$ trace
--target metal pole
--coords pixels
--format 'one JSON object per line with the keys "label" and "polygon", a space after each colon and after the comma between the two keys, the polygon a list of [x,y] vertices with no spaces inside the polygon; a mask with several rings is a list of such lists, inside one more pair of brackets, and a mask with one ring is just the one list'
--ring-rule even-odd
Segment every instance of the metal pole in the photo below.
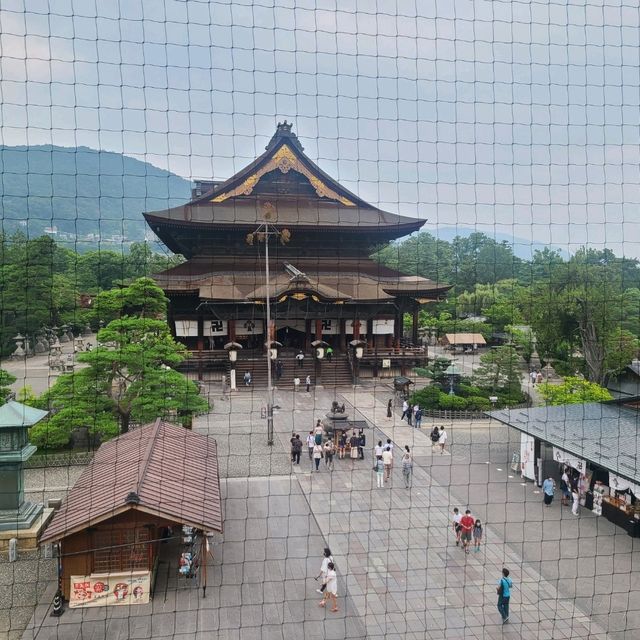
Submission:
{"label": "metal pole", "polygon": [[274,442],[273,432],[273,393],[271,367],[271,323],[270,300],[270,291],[269,287],[270,277],[269,254],[269,231],[268,224],[265,224],[265,280],[266,302],[266,322],[267,346],[266,350],[267,366],[268,398],[267,396],[267,443],[270,447]]}

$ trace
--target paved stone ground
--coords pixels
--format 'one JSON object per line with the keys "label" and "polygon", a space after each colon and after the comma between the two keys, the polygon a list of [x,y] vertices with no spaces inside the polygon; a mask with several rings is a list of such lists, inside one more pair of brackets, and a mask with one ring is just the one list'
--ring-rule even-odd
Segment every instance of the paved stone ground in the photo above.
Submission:
{"label": "paved stone ground", "polygon": [[[215,560],[210,564],[207,599],[194,589],[175,589],[175,552],[167,549],[155,599],[150,606],[68,611],[59,621],[45,616],[54,591],[45,595],[25,638],[301,638],[577,638],[627,640],[639,637],[640,586],[638,542],[603,520],[586,513],[577,519],[557,504],[545,511],[532,483],[521,484],[508,467],[511,452],[519,449],[519,436],[509,434],[506,427],[486,421],[448,425],[451,446],[449,455],[432,454],[427,421],[420,432],[385,416],[389,388],[381,385],[375,393],[368,387],[336,395],[333,391],[298,392],[294,408],[292,392],[277,393],[276,446],[266,446],[266,421],[259,416],[265,399],[260,392],[240,392],[227,402],[217,400],[213,413],[197,421],[193,428],[218,438],[224,480],[225,536],[214,545]],[[369,433],[368,447],[378,434],[414,447],[417,462],[412,489],[405,490],[398,468],[387,488],[376,490],[369,449],[365,462],[337,461],[335,472],[311,473],[309,459],[292,468],[287,455],[292,430],[305,434],[326,411],[334,397],[356,405],[364,417],[378,424],[381,430]],[[454,545],[449,526],[451,508],[468,506],[488,524],[483,552],[467,556]],[[340,613],[335,615],[317,607],[314,580],[323,545],[329,542],[339,569]],[[495,583],[502,565],[508,565],[516,582],[510,624],[501,626],[495,604]]]}

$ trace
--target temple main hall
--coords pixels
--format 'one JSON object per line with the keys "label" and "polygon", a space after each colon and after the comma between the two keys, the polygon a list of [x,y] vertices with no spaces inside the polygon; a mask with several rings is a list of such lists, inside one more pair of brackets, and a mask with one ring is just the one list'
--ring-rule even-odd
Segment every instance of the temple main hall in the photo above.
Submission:
{"label": "temple main hall", "polygon": [[[281,343],[281,352],[302,350],[310,354],[312,341],[320,340],[330,345],[336,354],[344,353],[355,339],[367,344],[362,366],[379,370],[378,355],[388,360],[402,355],[401,350],[417,346],[418,312],[422,305],[442,298],[451,286],[390,269],[369,258],[372,253],[389,242],[420,230],[425,220],[386,212],[368,203],[339,184],[307,156],[292,128],[285,120],[277,129],[262,155],[224,182],[196,182],[191,202],[167,210],[144,213],[147,223],[168,249],[185,257],[185,263],[153,276],[169,298],[169,322],[176,338],[185,344],[200,361],[216,362],[215,353],[224,354],[224,345],[232,342],[242,345],[242,358],[258,357],[267,342],[266,299],[268,292],[272,322],[270,337]],[[402,335],[405,313],[412,316],[412,328],[406,338]],[[269,244],[269,279],[266,283],[266,240]]]}

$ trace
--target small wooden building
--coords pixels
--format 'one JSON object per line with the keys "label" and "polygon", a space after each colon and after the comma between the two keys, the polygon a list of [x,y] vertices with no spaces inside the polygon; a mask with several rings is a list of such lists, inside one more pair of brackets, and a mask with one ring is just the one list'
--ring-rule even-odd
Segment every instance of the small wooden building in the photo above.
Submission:
{"label": "small wooden building", "polygon": [[223,530],[216,441],[210,438],[159,419],[102,445],[91,462],[85,469],[41,538],[41,542],[59,542],[61,562],[60,585],[64,598],[73,606],[92,606],[149,602],[149,593],[153,587],[161,542],[170,528],[179,533],[182,525],[204,532]]}
{"label": "small wooden building", "polygon": [[468,350],[475,351],[480,347],[486,346],[486,342],[481,333],[450,333],[445,335],[444,340],[444,344],[450,346],[455,350],[466,351]]}

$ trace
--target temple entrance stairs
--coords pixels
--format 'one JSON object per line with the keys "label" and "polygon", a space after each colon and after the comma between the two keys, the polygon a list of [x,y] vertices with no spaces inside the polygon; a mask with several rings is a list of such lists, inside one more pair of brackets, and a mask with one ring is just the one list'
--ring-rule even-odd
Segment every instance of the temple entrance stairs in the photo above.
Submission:
{"label": "temple entrance stairs", "polygon": [[[272,383],[276,387],[283,389],[293,389],[293,380],[296,374],[300,377],[301,389],[304,389],[306,376],[310,374],[312,385],[316,385],[315,363],[311,355],[305,355],[301,369],[295,359],[295,352],[281,354],[280,359],[283,364],[283,373],[281,379],[277,380],[274,374]],[[323,358],[321,365],[321,384],[325,387],[333,387],[350,386],[354,383],[349,361],[346,355],[334,353],[331,362]],[[245,388],[243,377],[246,370],[250,371],[252,375],[252,386],[259,388],[267,388],[267,364],[266,357],[245,357],[241,355],[236,363],[237,385],[239,389]]]}

